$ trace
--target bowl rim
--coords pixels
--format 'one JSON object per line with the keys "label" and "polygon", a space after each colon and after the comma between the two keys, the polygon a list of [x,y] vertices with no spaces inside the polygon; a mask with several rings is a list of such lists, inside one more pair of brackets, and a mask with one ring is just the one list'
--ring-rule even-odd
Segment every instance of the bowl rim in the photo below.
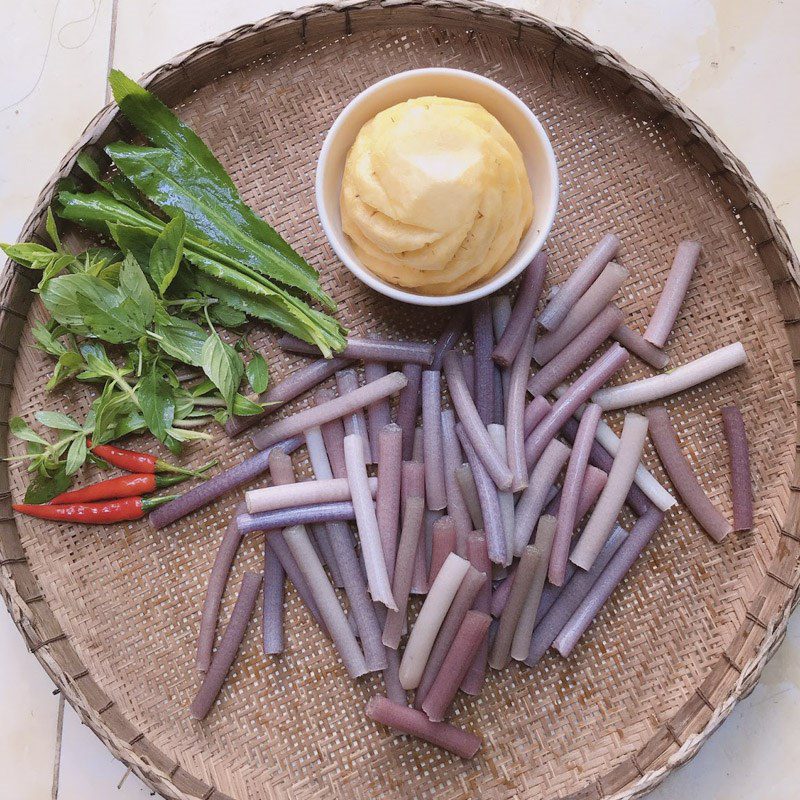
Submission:
{"label": "bowl rim", "polygon": [[[542,250],[554,223],[560,194],[560,179],[557,159],[545,127],[529,106],[516,94],[498,82],[469,70],[441,67],[429,67],[402,71],[375,82],[354,96],[339,113],[326,134],[318,157],[315,178],[315,202],[323,230],[334,252],[344,267],[372,289],[392,299],[414,305],[430,307],[446,307],[464,304],[488,296],[512,281],[526,269],[532,259]],[[340,248],[340,236],[332,223],[332,214],[324,199],[325,167],[337,137],[350,115],[369,99],[385,90],[387,86],[413,77],[424,76],[456,76],[460,79],[484,85],[502,96],[522,113],[542,145],[548,171],[552,177],[550,193],[547,197],[548,213],[539,233],[522,255],[515,251],[509,260],[517,259],[519,263],[507,272],[495,274],[488,282],[474,288],[447,295],[425,295],[412,292],[384,281]]]}

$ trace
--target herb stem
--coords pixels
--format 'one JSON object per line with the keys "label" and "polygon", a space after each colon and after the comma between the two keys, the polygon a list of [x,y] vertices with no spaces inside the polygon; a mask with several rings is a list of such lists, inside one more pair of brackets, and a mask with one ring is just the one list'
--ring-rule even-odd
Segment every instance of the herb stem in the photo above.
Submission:
{"label": "herb stem", "polygon": [[195,397],[193,401],[195,406],[216,407],[226,407],[226,403],[224,399],[220,398],[209,398],[200,396],[202,397]]}
{"label": "herb stem", "polygon": [[[188,303],[200,303],[199,299],[191,298],[178,298],[180,299],[166,300],[162,302],[166,306],[179,306]],[[216,298],[207,297],[202,302],[203,307],[214,305],[220,301]]]}
{"label": "herb stem", "polygon": [[188,419],[173,421],[173,427],[180,428],[196,428],[203,427],[210,420],[212,415],[206,413],[206,415],[195,417]]}
{"label": "herb stem", "polygon": [[175,370],[175,376],[180,384],[181,383],[187,382],[198,379],[201,375],[200,371],[192,370],[187,370],[181,371]]}
{"label": "herb stem", "polygon": [[134,389],[122,376],[117,374],[111,376],[111,380],[124,392],[129,396],[137,408],[141,408]]}

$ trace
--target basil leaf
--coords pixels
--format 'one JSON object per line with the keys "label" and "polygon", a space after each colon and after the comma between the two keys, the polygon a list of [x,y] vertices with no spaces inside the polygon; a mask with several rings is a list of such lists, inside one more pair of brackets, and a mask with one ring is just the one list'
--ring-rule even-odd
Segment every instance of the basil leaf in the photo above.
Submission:
{"label": "basil leaf", "polygon": [[44,352],[57,357],[66,351],[66,348],[46,325],[37,320],[32,327],[32,333],[35,340],[37,348]]}
{"label": "basil leaf", "polygon": [[121,368],[117,367],[107,356],[102,347],[95,349],[91,349],[82,345],[81,350],[87,367],[82,373],[77,376],[80,380],[94,380],[102,378],[111,378],[113,381],[119,379],[130,373],[130,368],[125,367]]}
{"label": "basil leaf", "polygon": [[49,454],[46,454],[46,468],[49,470],[57,467],[57,462],[66,452],[73,441],[69,436],[62,433],[59,437],[56,442],[50,445]]}
{"label": "basil leaf", "polygon": [[241,394],[237,394],[234,399],[232,414],[239,416],[248,416],[263,413],[264,407]]}
{"label": "basil leaf", "polygon": [[139,264],[132,255],[128,254],[125,258],[119,276],[119,296],[122,301],[121,305],[130,299],[140,309],[143,321],[143,326],[147,326],[152,322],[155,309],[156,299]]}
{"label": "basil leaf", "polygon": [[48,207],[46,216],[45,227],[47,233],[54,245],[57,252],[63,253],[64,249],[60,239],[53,214],[52,209]]}
{"label": "basil leaf", "polygon": [[17,244],[0,244],[0,248],[5,252],[7,256],[23,266],[44,272],[42,283],[54,277],[65,269],[80,263],[76,257],[68,253],[56,251],[36,243],[21,243]]}
{"label": "basil leaf", "polygon": [[[186,235],[184,257],[217,282],[221,281],[237,291],[228,290],[228,296],[219,297],[235,308],[263,319],[318,346],[325,356],[343,348],[345,343],[343,329],[334,319],[310,307],[304,302],[257,273],[245,274],[238,259],[227,254],[203,236]],[[163,228],[163,223],[151,220],[103,192],[83,193],[61,191],[58,196],[58,212],[61,217],[102,232],[108,231],[110,225],[123,225],[152,233],[154,238]]]}
{"label": "basil leaf", "polygon": [[234,328],[239,327],[246,322],[247,316],[241,311],[232,307],[226,303],[220,301],[210,307],[210,312],[212,319],[227,328]]}
{"label": "basil leaf", "polygon": [[178,420],[186,418],[194,409],[194,402],[192,396],[185,390],[179,387],[175,392],[175,408],[174,419]]}
{"label": "basil leaf", "polygon": [[140,267],[132,256],[127,255],[119,274],[120,286],[116,288],[107,282],[86,274],[64,276],[55,280],[44,289],[42,294],[45,304],[58,321],[79,333],[90,334],[102,340],[116,344],[135,341],[143,335],[154,314],[155,298]]}
{"label": "basil leaf", "polygon": [[35,442],[26,442],[26,453],[29,458],[28,472],[32,472],[41,469],[41,464],[45,455],[48,445]]}
{"label": "basil leaf", "polygon": [[76,258],[68,254],[64,254],[51,259],[43,268],[43,274],[38,288],[40,291],[45,284],[57,276],[63,271],[76,263]]}
{"label": "basil leaf", "polygon": [[141,412],[132,408],[117,420],[110,440],[114,440],[119,439],[132,433],[144,432],[148,428],[141,413]]}
{"label": "basil leaf", "polygon": [[48,445],[48,441],[31,429],[21,417],[16,416],[11,418],[9,425],[10,432],[16,437],[27,442],[44,445]]}
{"label": "basil leaf", "polygon": [[104,346],[100,342],[86,341],[79,344],[79,349],[82,356],[87,363],[90,357],[94,357],[103,363],[106,372],[102,374],[110,376],[115,368],[113,364],[107,356]]}
{"label": "basil leaf", "polygon": [[124,253],[132,255],[140,265],[149,263],[151,256],[154,237],[153,232],[141,228],[113,223],[109,223],[108,228],[109,233],[115,242]]}
{"label": "basil leaf", "polygon": [[126,300],[121,303],[116,303],[105,298],[100,303],[94,302],[85,295],[79,293],[77,297],[78,307],[83,316],[84,323],[89,333],[104,341],[114,344],[133,342],[145,334],[145,319],[141,309],[134,300]]}
{"label": "basil leaf", "polygon": [[60,412],[46,411],[39,411],[34,415],[38,422],[52,429],[77,432],[82,430],[82,426],[67,415]]}
{"label": "basil leaf", "polygon": [[74,475],[86,460],[87,451],[86,437],[80,436],[73,440],[67,452],[65,471],[67,475]]}
{"label": "basil leaf", "polygon": [[176,440],[178,442],[184,442],[200,440],[208,440],[212,439],[212,435],[195,429],[179,428],[171,427],[168,432],[169,436]]}
{"label": "basil leaf", "polygon": [[120,421],[133,412],[139,413],[134,406],[130,397],[117,389],[113,382],[109,382],[104,388],[100,396],[93,404],[93,409],[95,418],[92,439],[95,444],[102,444],[113,440],[123,435],[119,431]]}
{"label": "basil leaf", "polygon": [[46,389],[50,391],[64,381],[76,375],[84,366],[84,361],[80,353],[67,350],[59,356],[54,369],[53,374],[46,384]]}
{"label": "basil leaf", "polygon": [[231,417],[231,413],[226,409],[218,409],[212,413],[212,417],[214,418],[217,423],[224,426]]}
{"label": "basil leaf", "polygon": [[247,380],[254,392],[260,394],[266,390],[269,379],[269,373],[266,361],[261,354],[255,353],[248,363],[246,368]]}
{"label": "basil leaf", "polygon": [[164,439],[168,430],[172,425],[175,415],[175,403],[173,390],[156,363],[143,377],[138,383],[136,389],[136,394],[144,421],[151,432],[160,440]]}
{"label": "basil leaf", "polygon": [[160,337],[159,344],[160,348],[169,355],[187,364],[199,367],[203,365],[203,346],[207,338],[207,332],[196,323],[166,314],[164,317],[158,316],[154,328],[156,335]]}
{"label": "basil leaf", "polygon": [[190,392],[192,397],[200,397],[206,395],[210,392],[216,391],[216,388],[213,382],[207,379],[203,379],[201,382],[191,387]]}
{"label": "basil leaf", "polygon": [[202,366],[206,375],[218,388],[229,409],[233,407],[234,399],[244,373],[244,365],[241,358],[234,348],[223,341],[217,333],[212,333],[205,342],[202,353],[203,359]]}
{"label": "basil leaf", "polygon": [[32,504],[43,504],[48,502],[58,495],[67,490],[71,483],[71,479],[62,468],[51,475],[37,475],[30,483],[25,493],[24,502]]}
{"label": "basil leaf", "polygon": [[120,171],[128,177],[143,194],[173,217],[181,210],[186,216],[187,230],[195,236],[212,240],[216,249],[270,278],[306,293],[331,308],[334,304],[320,287],[315,273],[311,275],[278,250],[250,236],[237,220],[232,219],[214,191],[204,182],[197,181],[191,163],[183,156],[162,148],[144,147],[121,142],[106,145],[106,151]]}
{"label": "basil leaf", "polygon": [[41,299],[53,318],[60,324],[79,334],[89,334],[89,329],[84,322],[84,315],[79,305],[78,296],[82,295],[89,306],[107,304],[116,293],[115,288],[107,282],[95,277],[81,273],[60,276],[47,283],[40,291]]}
{"label": "basil leaf", "polygon": [[49,392],[56,388],[55,387],[78,374],[83,368],[83,359],[80,353],[77,353],[73,350],[67,350],[59,356],[50,378],[45,385],[45,389]]}
{"label": "basil leaf", "polygon": [[101,277],[110,282],[114,283],[118,281],[118,275],[123,257],[123,254],[117,249],[106,247],[97,247],[87,249],[82,255],[84,259],[83,271],[91,275]]}
{"label": "basil leaf", "polygon": [[186,221],[183,213],[179,212],[164,228],[155,241],[150,254],[149,267],[150,274],[163,297],[177,273],[183,256],[183,248],[186,229]]}
{"label": "basil leaf", "polygon": [[0,244],[0,247],[8,257],[23,266],[42,269],[44,266],[34,266],[38,261],[41,265],[42,259],[50,259],[55,255],[53,250],[43,245],[30,242],[32,243],[4,244]]}

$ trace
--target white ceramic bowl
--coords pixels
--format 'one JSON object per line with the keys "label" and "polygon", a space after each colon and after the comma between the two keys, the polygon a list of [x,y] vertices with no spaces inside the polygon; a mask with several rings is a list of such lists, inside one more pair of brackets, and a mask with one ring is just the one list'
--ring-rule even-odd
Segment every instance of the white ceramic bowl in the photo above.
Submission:
{"label": "white ceramic bowl", "polygon": [[[553,150],[544,128],[532,111],[512,92],[492,80],[466,71],[442,68],[429,68],[403,72],[378,82],[359,94],[343,109],[326,136],[318,161],[315,190],[318,210],[324,230],[335,252],[348,269],[367,285],[390,298],[421,306],[445,306],[461,304],[489,295],[518,276],[543,246],[553,224],[558,198],[558,172]],[[340,190],[346,156],[361,127],[379,112],[405,100],[428,95],[448,97],[479,103],[500,121],[520,147],[533,192],[534,212],[532,223],[514,254],[504,267],[487,281],[465,291],[445,296],[430,296],[415,293],[386,282],[363,266],[354,253],[348,238],[342,231],[340,209]]]}

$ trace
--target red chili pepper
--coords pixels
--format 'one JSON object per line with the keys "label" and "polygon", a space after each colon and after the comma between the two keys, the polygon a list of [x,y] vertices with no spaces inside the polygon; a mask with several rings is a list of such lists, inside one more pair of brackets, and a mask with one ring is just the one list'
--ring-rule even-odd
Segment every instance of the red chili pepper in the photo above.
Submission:
{"label": "red chili pepper", "polygon": [[162,488],[175,485],[187,479],[190,476],[176,475],[160,475],[144,473],[134,473],[109,479],[81,488],[60,494],[50,500],[50,504],[60,504],[83,503],[105,500],[146,495]]}
{"label": "red chili pepper", "polygon": [[173,499],[179,495],[172,495],[153,498],[131,497],[93,503],[76,503],[65,505],[14,504],[13,509],[18,512],[42,519],[75,522],[90,524],[101,524],[140,519],[146,513],[156,507]]}
{"label": "red chili pepper", "polygon": [[197,477],[205,470],[195,471],[185,469],[162,460],[155,455],[128,450],[105,444],[93,445],[91,441],[87,439],[87,445],[91,452],[111,464],[132,473],[144,473],[151,474],[165,472]]}

